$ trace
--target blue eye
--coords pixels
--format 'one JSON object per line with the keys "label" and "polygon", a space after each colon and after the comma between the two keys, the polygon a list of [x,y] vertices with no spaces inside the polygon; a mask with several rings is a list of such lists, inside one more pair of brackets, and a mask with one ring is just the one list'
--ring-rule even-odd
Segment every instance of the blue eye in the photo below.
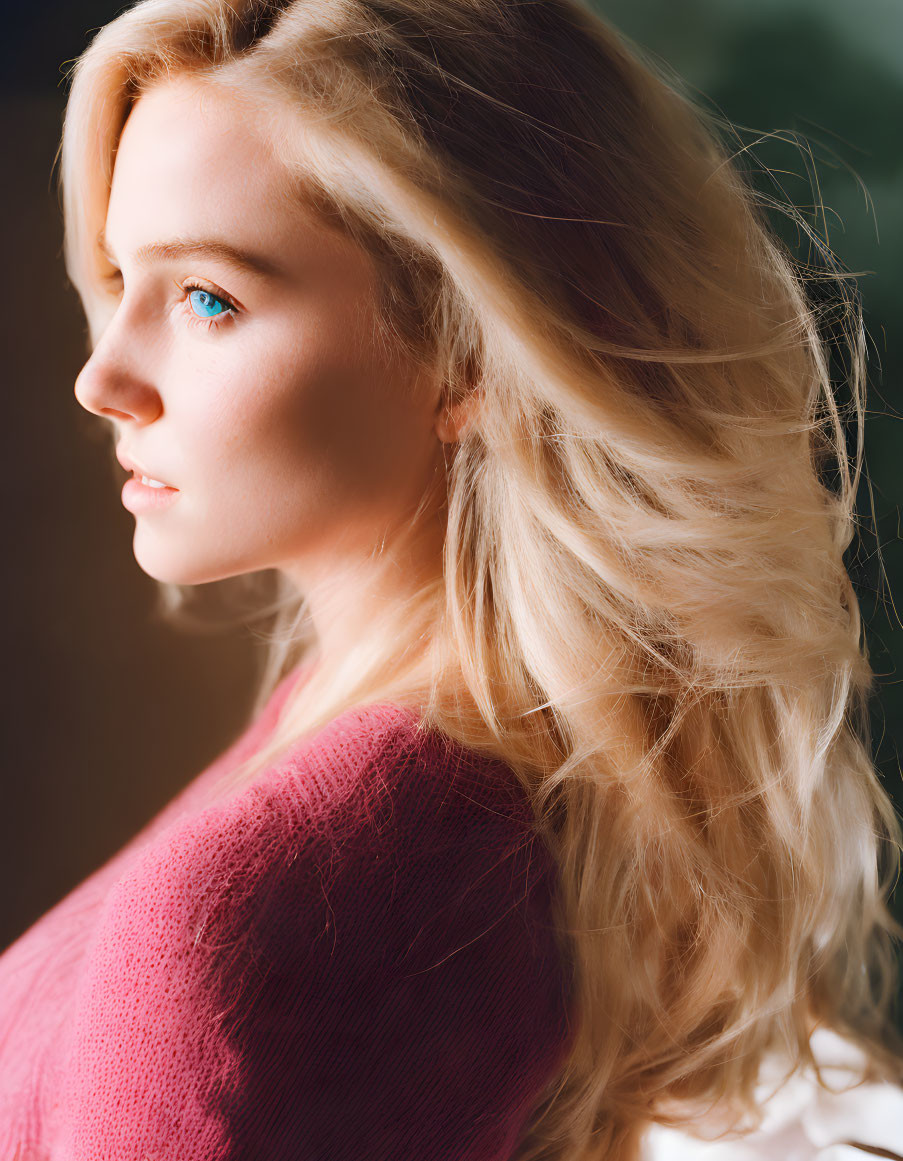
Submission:
{"label": "blue eye", "polygon": [[201,288],[190,289],[189,299],[195,312],[202,318],[211,318],[229,309],[229,304],[211,293]]}
{"label": "blue eye", "polygon": [[180,288],[186,296],[191,308],[186,318],[189,325],[198,326],[207,332],[233,323],[239,311],[235,304],[222,293],[216,293],[204,286],[194,283],[181,284]]}

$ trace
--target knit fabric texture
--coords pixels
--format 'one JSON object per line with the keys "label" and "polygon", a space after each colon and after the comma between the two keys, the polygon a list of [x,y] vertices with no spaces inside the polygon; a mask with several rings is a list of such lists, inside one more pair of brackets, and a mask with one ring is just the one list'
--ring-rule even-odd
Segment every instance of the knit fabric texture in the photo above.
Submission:
{"label": "knit fabric texture", "polygon": [[0,956],[0,1160],[12,1161],[506,1161],[531,1112],[564,1061],[572,1040],[572,974],[552,926],[555,864],[532,825],[529,803],[512,770],[433,731],[419,732],[413,711],[388,703],[348,710],[236,792],[201,805],[205,790],[264,741],[302,668],[284,678],[255,722],[123,849],[49,911]]}

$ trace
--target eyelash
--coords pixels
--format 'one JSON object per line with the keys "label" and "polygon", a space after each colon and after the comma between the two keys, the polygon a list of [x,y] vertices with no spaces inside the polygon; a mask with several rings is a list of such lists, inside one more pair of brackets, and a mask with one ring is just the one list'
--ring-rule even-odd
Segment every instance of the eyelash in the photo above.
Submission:
{"label": "eyelash", "polygon": [[[189,324],[200,326],[203,330],[208,331],[215,327],[222,326],[226,318],[233,322],[237,311],[236,305],[224,293],[214,290],[209,286],[193,282],[180,284],[180,289],[184,292]],[[189,295],[196,290],[202,291],[223,304],[226,309],[218,314],[205,318],[195,314],[188,303]]]}
{"label": "eyelash", "polygon": [[[189,324],[201,327],[205,331],[209,332],[213,328],[223,325],[226,319],[233,321],[238,312],[236,305],[225,293],[215,289],[210,285],[206,285],[196,282],[187,282],[183,284],[176,284],[184,294],[186,304],[191,293],[196,290],[201,290],[222,303],[227,308],[219,314],[206,318],[196,315],[188,305],[187,310],[187,316]],[[104,280],[107,284],[117,287],[117,293],[121,293],[121,272],[117,271],[106,276]]]}

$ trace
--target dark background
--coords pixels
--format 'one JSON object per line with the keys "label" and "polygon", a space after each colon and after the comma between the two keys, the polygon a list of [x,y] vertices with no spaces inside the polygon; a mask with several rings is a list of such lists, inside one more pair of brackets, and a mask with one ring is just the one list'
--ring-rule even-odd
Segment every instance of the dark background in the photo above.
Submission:
{"label": "dark background", "polygon": [[[216,635],[182,635],[154,618],[155,584],[135,564],[130,548],[135,517],[122,508],[107,454],[91,417],[75,402],[72,386],[86,355],[82,310],[62,268],[60,215],[53,168],[65,102],[67,65],[124,5],[87,0],[49,0],[5,18],[0,107],[9,167],[0,189],[7,270],[2,316],[7,332],[5,419],[2,428],[5,620],[2,654],[7,682],[0,880],[8,885],[0,918],[2,948],[118,848],[234,737],[250,706],[259,645],[247,628]],[[903,732],[903,604],[894,602],[903,570],[900,514],[903,503],[900,316],[903,311],[903,55],[903,3],[892,0],[599,0],[596,5],[622,32],[676,70],[703,101],[739,126],[739,160],[763,191],[792,200],[860,282],[869,336],[869,415],[866,431],[867,471],[860,494],[861,533],[847,554],[866,620],[870,656],[880,683],[873,711],[876,758],[889,791],[903,808],[900,767]],[[774,225],[792,245],[799,233],[777,218]],[[903,887],[894,906],[903,915]]]}

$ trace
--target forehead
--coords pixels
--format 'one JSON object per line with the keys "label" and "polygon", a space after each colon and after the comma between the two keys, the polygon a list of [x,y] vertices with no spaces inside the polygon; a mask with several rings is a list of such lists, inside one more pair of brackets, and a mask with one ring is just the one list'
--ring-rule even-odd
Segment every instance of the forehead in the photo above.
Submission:
{"label": "forehead", "polygon": [[236,95],[185,77],[160,83],[141,95],[133,105],[123,129],[114,162],[113,184],[148,184],[157,191],[170,183],[189,184],[197,180],[218,182],[247,188],[249,192],[285,177],[267,137],[263,118]]}
{"label": "forehead", "polygon": [[161,82],[139,96],[126,119],[115,156],[106,230],[112,242],[139,226],[142,234],[164,230],[169,233],[230,228],[248,231],[248,242],[265,239],[286,215],[293,215],[296,225],[302,214],[301,199],[291,197],[292,184],[287,170],[277,159],[264,117],[237,94],[185,77]]}
{"label": "forehead", "polygon": [[324,221],[313,183],[304,180],[279,160],[275,136],[270,133],[271,116],[230,90],[189,77],[179,77],[151,87],[134,104],[124,126],[114,162],[112,185],[101,239],[119,261],[164,239],[219,238],[238,250],[260,256],[263,264],[300,273],[314,262],[334,262],[349,275],[375,271],[370,257],[332,221]]}

